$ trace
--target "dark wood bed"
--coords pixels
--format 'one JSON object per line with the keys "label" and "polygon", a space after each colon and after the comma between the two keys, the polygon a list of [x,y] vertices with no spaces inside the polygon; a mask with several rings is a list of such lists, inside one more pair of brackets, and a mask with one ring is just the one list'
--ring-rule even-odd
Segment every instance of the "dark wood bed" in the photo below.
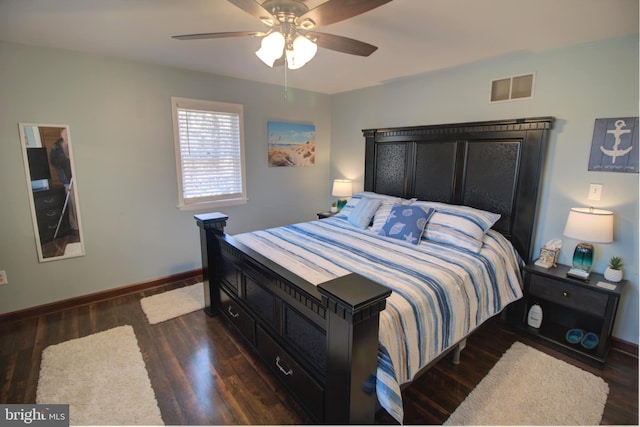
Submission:
{"label": "dark wood bed", "polygon": [[[321,423],[334,424],[373,423],[376,409],[375,378],[377,363],[379,313],[383,310],[391,290],[356,274],[350,274],[315,286],[240,243],[223,231],[228,217],[220,212],[194,216],[200,229],[206,313],[213,316],[219,313],[240,332],[314,419]],[[363,130],[365,141],[365,190],[409,199],[414,198],[469,206],[501,214],[501,219],[492,227],[508,238],[525,261],[531,260],[539,191],[548,137],[554,118],[545,117],[485,122]]]}

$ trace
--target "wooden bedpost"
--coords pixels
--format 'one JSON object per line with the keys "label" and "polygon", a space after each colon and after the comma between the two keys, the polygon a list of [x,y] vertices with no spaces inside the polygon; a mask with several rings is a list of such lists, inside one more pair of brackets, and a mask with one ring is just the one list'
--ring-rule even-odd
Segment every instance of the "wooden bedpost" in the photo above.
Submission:
{"label": "wooden bedpost", "polygon": [[325,394],[325,424],[374,424],[377,399],[375,389],[375,379],[377,368],[379,313],[385,309],[387,297],[391,294],[391,290],[356,274],[351,274],[317,285],[327,311],[327,380]]}
{"label": "wooden bedpost", "polygon": [[219,279],[220,275],[219,266],[211,264],[218,262],[220,248],[218,239],[213,237],[224,234],[224,229],[228,216],[218,212],[213,213],[194,215],[200,230],[200,237],[203,277],[204,298],[205,304],[204,310],[207,315],[211,316],[215,316],[219,303],[220,296],[218,291]]}

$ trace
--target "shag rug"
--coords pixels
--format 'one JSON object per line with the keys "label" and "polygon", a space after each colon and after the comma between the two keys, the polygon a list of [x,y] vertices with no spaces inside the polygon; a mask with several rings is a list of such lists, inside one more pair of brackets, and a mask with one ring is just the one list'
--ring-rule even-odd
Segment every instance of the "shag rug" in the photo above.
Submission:
{"label": "shag rug", "polygon": [[140,300],[141,306],[150,324],[155,324],[189,313],[204,308],[204,296],[203,283],[201,282],[196,284],[184,287],[143,298]]}
{"label": "shag rug", "polygon": [[163,421],[132,326],[126,325],[47,347],[43,352],[37,391],[36,404],[69,404],[70,425],[164,425]]}
{"label": "shag rug", "polygon": [[517,341],[501,358],[489,373],[467,397],[443,425],[598,425],[601,421],[609,390],[608,384],[599,377],[523,344]]}

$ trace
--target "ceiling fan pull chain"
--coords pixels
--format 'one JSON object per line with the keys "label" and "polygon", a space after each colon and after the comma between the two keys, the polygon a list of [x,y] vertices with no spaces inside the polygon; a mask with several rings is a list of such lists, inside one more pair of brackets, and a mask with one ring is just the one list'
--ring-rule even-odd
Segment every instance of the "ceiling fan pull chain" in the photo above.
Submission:
{"label": "ceiling fan pull chain", "polygon": [[288,95],[288,73],[287,68],[288,70],[288,66],[286,63],[286,57],[285,59],[284,74],[284,95],[285,101],[287,101]]}

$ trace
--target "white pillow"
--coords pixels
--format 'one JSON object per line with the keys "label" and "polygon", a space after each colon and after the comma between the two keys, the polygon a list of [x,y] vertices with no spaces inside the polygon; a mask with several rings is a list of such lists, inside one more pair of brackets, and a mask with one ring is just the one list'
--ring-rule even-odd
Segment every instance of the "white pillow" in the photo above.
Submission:
{"label": "white pillow", "polygon": [[348,222],[357,227],[364,229],[368,227],[372,220],[382,201],[378,199],[367,198],[365,197],[359,201],[350,213],[348,217]]}
{"label": "white pillow", "polygon": [[350,213],[355,207],[363,198],[376,199],[383,201],[391,201],[394,203],[403,203],[404,199],[398,197],[392,196],[371,192],[366,191],[362,191],[354,194],[343,208],[339,212],[336,216],[340,218],[348,219]]}
{"label": "white pillow", "polygon": [[424,208],[432,208],[436,210],[429,220],[426,227],[423,235],[423,239],[446,244],[470,250],[477,253],[482,247],[485,234],[499,219],[501,215],[465,206],[453,205],[437,202],[418,201],[411,204],[421,206]]}

